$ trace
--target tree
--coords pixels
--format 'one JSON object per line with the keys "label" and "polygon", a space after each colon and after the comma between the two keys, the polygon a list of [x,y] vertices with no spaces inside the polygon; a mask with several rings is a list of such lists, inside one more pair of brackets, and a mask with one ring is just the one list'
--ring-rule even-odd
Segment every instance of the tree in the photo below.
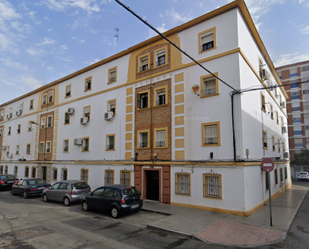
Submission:
{"label": "tree", "polygon": [[294,156],[294,159],[290,162],[294,165],[309,165],[309,150],[305,149],[302,149],[300,153],[296,153]]}

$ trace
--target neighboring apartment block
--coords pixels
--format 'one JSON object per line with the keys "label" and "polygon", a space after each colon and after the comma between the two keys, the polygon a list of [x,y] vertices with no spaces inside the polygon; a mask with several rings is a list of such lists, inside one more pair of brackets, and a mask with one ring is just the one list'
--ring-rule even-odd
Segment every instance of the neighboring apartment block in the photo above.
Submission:
{"label": "neighboring apartment block", "polygon": [[[236,89],[263,88],[265,89],[231,94],[232,89],[204,70],[159,36],[147,40],[113,56],[1,105],[0,110],[0,157],[0,170],[15,174],[19,177],[42,177],[51,183],[64,179],[79,179],[87,181],[93,189],[101,185],[117,183],[132,184],[141,190],[143,198],[171,204],[182,205],[247,216],[263,205],[268,198],[270,188],[275,196],[291,186],[286,127],[287,117],[284,103],[287,95],[283,88],[265,88],[282,85],[271,60],[256,29],[243,0],[238,0],[164,33],[171,41],[189,54],[210,71]],[[267,182],[265,173],[261,171],[261,159],[269,156],[275,160],[275,170],[270,173],[270,186]],[[192,93],[192,87],[200,89],[197,94]]]}
{"label": "neighboring apartment block", "polygon": [[291,159],[293,159],[295,153],[299,153],[303,149],[309,149],[309,61],[302,62],[281,66],[276,69],[279,76],[289,97],[287,101],[288,126],[289,146]]}

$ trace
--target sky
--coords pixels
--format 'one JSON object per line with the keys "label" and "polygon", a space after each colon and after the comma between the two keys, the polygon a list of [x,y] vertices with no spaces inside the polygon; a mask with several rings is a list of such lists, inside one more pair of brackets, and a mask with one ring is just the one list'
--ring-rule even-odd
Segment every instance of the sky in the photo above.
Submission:
{"label": "sky", "polygon": [[[0,104],[4,103],[72,73],[113,55],[152,37],[156,34],[148,27],[113,0],[0,0]],[[263,41],[273,62],[276,67],[309,59],[309,0],[245,0],[247,6]],[[230,0],[119,0],[161,32],[168,30],[209,12],[232,1]]]}

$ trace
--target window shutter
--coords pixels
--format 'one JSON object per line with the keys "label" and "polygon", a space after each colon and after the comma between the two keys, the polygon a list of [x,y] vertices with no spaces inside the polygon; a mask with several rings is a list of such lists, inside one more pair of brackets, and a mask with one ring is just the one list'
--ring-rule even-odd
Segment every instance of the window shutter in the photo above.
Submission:
{"label": "window shutter", "polygon": [[209,32],[205,34],[201,37],[202,44],[205,44],[214,40],[213,33],[213,31],[212,31],[210,32]]}

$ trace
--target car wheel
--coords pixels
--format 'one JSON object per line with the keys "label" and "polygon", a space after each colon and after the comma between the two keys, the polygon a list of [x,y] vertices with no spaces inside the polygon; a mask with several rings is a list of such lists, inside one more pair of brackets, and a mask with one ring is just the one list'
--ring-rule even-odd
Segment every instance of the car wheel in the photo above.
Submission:
{"label": "car wheel", "polygon": [[44,202],[48,202],[48,196],[45,194],[43,194],[43,200]]}
{"label": "car wheel", "polygon": [[70,202],[69,198],[65,197],[63,201],[65,206],[69,206],[70,204]]}
{"label": "car wheel", "polygon": [[28,196],[26,192],[24,190],[23,194],[23,198],[25,198],[25,200]]}
{"label": "car wheel", "polygon": [[119,209],[115,206],[113,206],[110,211],[112,218],[118,218],[119,216]]}
{"label": "car wheel", "polygon": [[87,212],[88,210],[89,212],[89,208],[88,205],[86,201],[83,201],[82,203],[82,207],[83,211]]}

